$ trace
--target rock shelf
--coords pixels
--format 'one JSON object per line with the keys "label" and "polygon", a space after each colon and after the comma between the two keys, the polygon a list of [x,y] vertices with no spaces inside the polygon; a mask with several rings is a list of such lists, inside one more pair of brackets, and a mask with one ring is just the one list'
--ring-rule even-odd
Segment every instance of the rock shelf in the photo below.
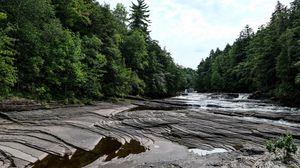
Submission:
{"label": "rock shelf", "polygon": [[[99,102],[95,105],[91,106],[72,107],[44,110],[14,111],[0,112],[0,167],[46,167],[45,163],[61,158],[67,163],[76,163],[72,158],[82,158],[82,162],[78,166],[96,167],[100,166],[105,167],[118,167],[122,166],[137,167],[185,167],[220,167],[225,166],[240,167],[252,167],[260,159],[267,154],[264,148],[266,139],[278,136],[287,132],[292,132],[298,144],[300,140],[300,133],[299,114],[290,113],[240,112],[227,112],[221,109],[201,109],[200,106],[188,104],[181,100],[168,99],[151,101],[145,100],[134,100],[127,104],[116,104],[104,102]],[[186,149],[212,150],[216,148],[226,149],[231,152],[200,157],[190,153]],[[156,154],[150,154],[156,151],[162,154],[169,150],[160,150],[159,144],[169,144],[173,150],[178,149],[179,156],[174,156],[174,160],[160,156]],[[117,147],[115,151],[109,152],[102,151],[107,145],[102,144],[109,138],[113,145],[107,148],[111,149]],[[283,120],[294,124],[289,125],[271,121]],[[255,117],[254,121],[245,117]],[[296,157],[295,165],[299,164]],[[93,159],[87,160],[83,158],[87,157]],[[151,160],[144,158],[157,158]],[[126,159],[131,154],[135,154]]]}

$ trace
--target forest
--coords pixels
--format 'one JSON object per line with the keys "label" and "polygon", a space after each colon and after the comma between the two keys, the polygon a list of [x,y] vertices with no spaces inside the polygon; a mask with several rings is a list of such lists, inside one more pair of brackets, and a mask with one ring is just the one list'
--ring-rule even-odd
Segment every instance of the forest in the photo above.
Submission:
{"label": "forest", "polygon": [[0,98],[4,98],[14,96],[42,100],[84,99],[95,100],[110,97],[124,97],[130,95],[154,98],[158,98],[174,96],[185,89],[194,88],[199,92],[225,92],[248,93],[255,92],[259,93],[259,97],[265,97],[300,103],[300,0],[294,0],[289,7],[278,2],[269,22],[261,26],[256,33],[247,25],[232,45],[228,44],[223,50],[219,49],[212,50],[207,58],[200,63],[196,71],[190,68],[185,68],[175,63],[167,49],[161,46],[157,40],[151,38],[149,8],[144,0],[138,0],[132,3],[129,11],[120,3],[113,7],[106,4],[101,4],[95,0],[1,0],[0,5]]}
{"label": "forest", "polygon": [[17,96],[41,100],[82,99],[101,99],[105,97],[123,97],[129,95],[136,95],[154,98],[173,96],[183,90],[193,82],[194,71],[175,64],[170,54],[165,48],[161,47],[158,41],[151,38],[150,33],[149,7],[144,0],[133,2],[129,12],[121,3],[113,8],[106,4],[100,4],[95,0],[0,0],[0,97]]}
{"label": "forest", "polygon": [[243,93],[256,92],[260,94],[255,97],[273,98],[288,103],[300,104],[300,16],[300,0],[294,0],[289,7],[283,5],[282,3],[278,2],[269,22],[259,28],[258,32],[254,32],[248,25],[241,31],[239,36],[232,45],[227,45],[222,51],[218,48],[210,52],[209,56],[199,64],[197,71],[197,76],[196,89],[200,92],[241,92]]}

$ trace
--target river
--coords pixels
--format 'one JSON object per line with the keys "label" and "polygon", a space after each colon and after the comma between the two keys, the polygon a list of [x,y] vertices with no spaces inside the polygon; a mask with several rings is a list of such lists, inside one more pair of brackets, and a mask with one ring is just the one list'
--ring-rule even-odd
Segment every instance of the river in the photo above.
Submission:
{"label": "river", "polygon": [[[0,167],[20,167],[33,166],[37,168],[55,168],[59,167],[66,168],[76,168],[85,167],[89,168],[100,167],[114,168],[127,167],[145,168],[156,167],[230,167],[237,168],[241,167],[250,168],[257,164],[267,167],[282,166],[278,162],[273,162],[271,157],[266,151],[265,146],[266,140],[279,136],[288,132],[293,133],[296,143],[300,144],[300,110],[296,108],[284,107],[267,100],[250,100],[247,94],[202,94],[192,93],[185,96],[181,96],[160,100],[149,100],[133,99],[114,103],[108,102],[95,102],[94,105],[75,107],[57,108],[23,111],[0,112]],[[296,167],[300,165],[299,153],[293,163]],[[263,163],[259,162],[262,158],[266,159]]]}
{"label": "river", "polygon": [[266,118],[266,119],[254,117],[242,117],[242,119],[247,120],[257,121],[270,123],[270,122],[278,124],[300,127],[299,123],[295,123],[286,121],[285,122],[283,118],[278,120],[269,120],[267,115],[269,114],[271,117],[274,113],[287,115],[300,114],[300,109],[296,108],[283,106],[269,100],[259,100],[249,99],[250,94],[225,94],[201,93],[203,94],[195,93],[191,93],[185,96],[179,96],[172,99],[177,100],[181,100],[192,106],[190,107],[195,110],[222,111],[237,113],[241,114],[242,113],[264,113]]}

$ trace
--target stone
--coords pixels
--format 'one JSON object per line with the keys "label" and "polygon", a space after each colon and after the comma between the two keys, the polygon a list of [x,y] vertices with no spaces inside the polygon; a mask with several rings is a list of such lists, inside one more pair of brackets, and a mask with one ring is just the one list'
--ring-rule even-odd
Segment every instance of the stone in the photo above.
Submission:
{"label": "stone", "polygon": [[[122,145],[135,144],[140,144],[139,148],[145,147],[145,153],[129,155],[123,158],[114,157],[110,162],[103,162],[104,156],[83,165],[87,167],[152,167],[212,167],[216,166],[233,167],[252,167],[255,163],[259,166],[269,163],[273,166],[278,164],[273,162],[267,157],[264,162],[258,161],[268,155],[264,147],[266,140],[288,132],[293,133],[296,143],[300,143],[300,117],[296,110],[283,109],[277,112],[254,110],[245,111],[237,108],[224,108],[222,103],[217,103],[220,107],[207,108],[201,105],[202,102],[190,101],[183,99],[170,98],[162,100],[153,100],[137,99],[126,101],[131,103],[120,103],[98,102],[93,105],[72,107],[21,111],[0,112],[0,165],[7,168],[13,165],[20,167],[33,166],[35,162],[41,162],[47,158],[58,159],[63,158],[67,159],[97,150],[100,140],[110,137]],[[201,157],[188,152],[188,149],[200,149],[210,151],[216,148],[220,148],[229,151],[225,153],[217,153]],[[264,102],[250,101],[250,105],[261,105],[268,110],[270,106]],[[248,101],[236,102],[232,99],[227,99],[225,104],[244,103]],[[299,153],[295,158],[295,165],[299,164]],[[208,94],[201,97],[207,96],[208,101],[212,101]]]}

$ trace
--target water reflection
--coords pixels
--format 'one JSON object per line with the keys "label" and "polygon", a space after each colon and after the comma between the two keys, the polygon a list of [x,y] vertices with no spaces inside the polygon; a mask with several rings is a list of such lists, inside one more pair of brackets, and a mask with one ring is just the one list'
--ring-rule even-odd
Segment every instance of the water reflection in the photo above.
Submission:
{"label": "water reflection", "polygon": [[131,140],[130,142],[127,142],[123,145],[118,141],[112,138],[106,137],[108,138],[103,138],[95,148],[91,151],[86,151],[78,149],[73,156],[69,159],[69,157],[68,156],[62,157],[60,157],[52,155],[47,156],[46,158],[41,161],[39,161],[32,167],[35,168],[80,168],[85,166],[93,162],[101,157],[105,156],[107,157],[103,160],[105,161],[109,161],[115,158],[124,158],[131,154],[138,154],[146,151],[145,147],[141,145],[141,143],[135,140]]}

